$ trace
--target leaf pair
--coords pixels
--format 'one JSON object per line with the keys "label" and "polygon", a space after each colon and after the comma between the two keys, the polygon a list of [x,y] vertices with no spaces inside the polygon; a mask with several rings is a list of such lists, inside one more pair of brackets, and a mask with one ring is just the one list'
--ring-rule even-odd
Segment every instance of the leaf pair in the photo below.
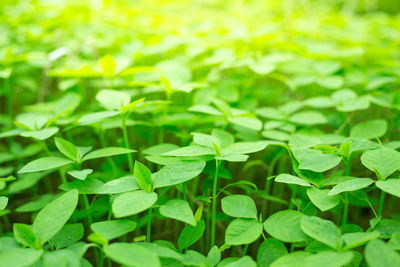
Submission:
{"label": "leaf pair", "polygon": [[37,214],[32,226],[21,224],[14,224],[14,235],[16,240],[23,245],[38,249],[45,243],[58,233],[68,220],[77,206],[78,200],[78,190],[72,190],[65,193],[48,204]]}
{"label": "leaf pair", "polygon": [[297,211],[286,210],[278,212],[270,216],[264,223],[264,227],[267,233],[279,240],[290,243],[307,241],[311,238],[320,242],[336,250],[342,249],[347,250],[363,245],[369,241],[379,237],[379,233],[375,232],[359,232],[342,234],[340,230],[333,222],[314,216],[307,216]]}
{"label": "leaf pair", "polygon": [[263,141],[249,142],[240,142],[234,143],[234,139],[232,135],[224,131],[220,130],[214,129],[211,135],[200,133],[192,133],[194,145],[175,149],[162,154],[166,156],[185,157],[208,156],[213,156],[217,160],[223,160],[235,162],[246,161],[248,157],[246,154],[254,153],[262,150],[266,148],[267,142]]}
{"label": "leaf pair", "polygon": [[257,217],[257,211],[256,206],[254,202],[250,197],[243,195],[233,195],[222,198],[221,202],[221,206],[224,213],[230,216],[238,218],[230,222],[226,230],[225,235],[225,243],[231,245],[235,245],[248,244],[253,242],[258,239],[262,232],[262,224],[258,222]]}
{"label": "leaf pair", "polygon": [[[28,163],[20,169],[18,173],[26,173],[42,171],[60,167],[73,163],[81,164],[82,162],[93,159],[124,154],[129,153],[135,152],[135,150],[125,148],[115,147],[109,147],[96,150],[88,153],[89,148],[85,147],[77,147],[70,142],[60,138],[56,138],[56,145],[59,151],[69,159],[54,156],[37,159],[32,161]],[[78,173],[77,176],[82,175],[82,173]]]}

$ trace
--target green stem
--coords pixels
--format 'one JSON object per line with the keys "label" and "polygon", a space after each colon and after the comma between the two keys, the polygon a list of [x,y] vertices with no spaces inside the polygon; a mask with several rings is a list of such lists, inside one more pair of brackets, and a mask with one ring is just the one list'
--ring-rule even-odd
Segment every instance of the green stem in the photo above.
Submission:
{"label": "green stem", "polygon": [[100,251],[100,258],[99,267],[103,267],[104,265],[104,255],[102,251]]}
{"label": "green stem", "polygon": [[[285,152],[285,150],[280,150],[272,159],[270,164],[268,168],[267,178],[271,176],[272,175],[275,168],[277,162],[280,158]],[[261,213],[262,215],[267,217],[268,204],[268,200],[264,199],[262,204]],[[264,191],[266,195],[269,195],[271,190],[271,188],[272,180],[270,180],[266,179],[266,181]]]}
{"label": "green stem", "polygon": [[184,182],[182,185],[183,188],[182,189],[183,197],[185,201],[189,201],[187,199],[186,184]]}
{"label": "green stem", "polygon": [[217,159],[216,161],[216,167],[215,172],[213,185],[212,200],[212,213],[211,232],[211,248],[214,246],[215,242],[215,237],[216,219],[216,207],[217,201],[216,197],[217,189],[218,173],[219,169],[219,163]]}
{"label": "green stem", "polygon": [[60,170],[59,171],[59,175],[60,173],[61,180],[63,184],[66,183],[67,183],[67,179],[65,175],[64,169]]}
{"label": "green stem", "polygon": [[[124,144],[126,148],[130,149],[130,146],[128,134],[126,124],[126,117],[124,116],[122,116],[122,128],[123,132]],[[130,172],[133,173],[133,161],[132,154],[130,153],[127,154],[129,164]]]}
{"label": "green stem", "polygon": [[378,216],[374,208],[370,202],[367,196],[366,200],[371,209],[374,214],[374,215],[377,219]]}
{"label": "green stem", "polygon": [[346,224],[347,222],[349,201],[348,193],[346,191],[344,194],[344,201],[343,212],[342,225]]}
{"label": "green stem", "polygon": [[381,191],[380,201],[379,206],[378,213],[378,217],[381,216],[382,216],[383,207],[385,195],[385,192],[383,191]]}
{"label": "green stem", "polygon": [[7,111],[10,116],[11,117],[12,117],[13,105],[13,90],[11,89],[10,82],[10,78],[8,78],[4,80],[5,93],[6,91],[7,95]]}
{"label": "green stem", "polygon": [[293,200],[296,196],[297,192],[297,188],[295,185],[294,188],[293,188],[291,197],[288,209],[290,210],[293,209],[294,203],[293,205]]}
{"label": "green stem", "polygon": [[150,237],[151,239],[151,226],[152,212],[152,208],[149,208],[148,214],[147,227],[147,236],[146,240],[149,244],[151,242]]}
{"label": "green stem", "polygon": [[[102,147],[107,147],[107,143],[105,139],[105,133],[102,129],[99,134],[100,144],[101,142]],[[116,165],[114,161],[113,157],[107,157],[107,159],[112,168],[113,174],[116,175],[117,171]]]}
{"label": "green stem", "polygon": [[[343,210],[342,225],[346,224],[347,223],[348,213],[349,201],[349,197],[347,192],[345,192],[344,195],[344,199],[343,204],[344,202]],[[348,176],[350,172],[350,163],[348,159],[345,159],[345,176]]]}
{"label": "green stem", "polygon": [[246,244],[243,249],[242,256],[243,258],[247,253],[247,252],[249,244]]}
{"label": "green stem", "polygon": [[[107,217],[107,221],[110,221],[112,216],[112,208],[110,204],[109,203],[109,208]],[[111,194],[110,197],[111,199]]]}
{"label": "green stem", "polygon": [[90,211],[90,206],[88,198],[86,194],[82,194],[82,198],[84,205],[87,215],[87,220],[89,225],[88,225],[90,228],[90,224],[91,225],[93,221]]}
{"label": "green stem", "polygon": [[345,176],[349,176],[350,172],[350,160],[348,159],[346,160],[345,161]]}
{"label": "green stem", "polygon": [[[53,153],[49,150],[47,145],[45,141],[41,141],[41,143],[43,147],[46,154],[50,156],[53,156]],[[61,180],[62,183],[66,183],[67,182],[67,178],[66,178],[64,170],[58,169],[58,170]]]}

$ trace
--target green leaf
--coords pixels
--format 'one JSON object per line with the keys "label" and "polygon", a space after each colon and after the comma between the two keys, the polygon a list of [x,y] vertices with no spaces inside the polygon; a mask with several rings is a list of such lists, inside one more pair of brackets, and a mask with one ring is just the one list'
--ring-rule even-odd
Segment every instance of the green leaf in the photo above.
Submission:
{"label": "green leaf", "polygon": [[207,262],[208,262],[210,266],[215,266],[220,262],[221,258],[221,253],[217,246],[214,245],[210,250],[207,256]]}
{"label": "green leaf", "polygon": [[351,261],[353,257],[353,253],[351,252],[338,253],[333,251],[323,251],[316,254],[307,257],[305,266],[310,267],[322,267],[320,266],[329,267],[338,267],[347,266]]}
{"label": "green leaf", "polygon": [[0,211],[5,209],[7,206],[8,202],[8,198],[4,196],[0,196]]}
{"label": "green leaf", "polygon": [[369,139],[378,138],[376,137],[381,137],[386,133],[387,129],[387,124],[386,120],[381,119],[377,119],[375,120],[371,120],[363,122],[358,124],[353,127],[352,128],[350,132],[350,136],[353,137]]}
{"label": "green leaf", "polygon": [[37,236],[41,244],[43,244],[55,235],[64,225],[68,220],[72,214],[76,207],[78,202],[78,192],[75,188],[65,193],[48,204],[38,213],[33,223],[33,230]]}
{"label": "green leaf", "polygon": [[170,200],[160,207],[159,211],[160,211],[161,215],[166,216],[164,217],[175,219],[191,225],[193,226],[197,225],[192,211],[189,205],[186,201],[178,199],[173,199],[175,200]]}
{"label": "green leaf", "polygon": [[135,161],[134,170],[134,175],[136,179],[137,185],[138,183],[139,188],[149,193],[152,192],[153,188],[153,184],[152,175],[151,171],[143,164],[138,161]]}
{"label": "green leaf", "polygon": [[183,262],[184,266],[201,266],[207,264],[207,258],[202,254],[194,250],[187,250],[183,255],[184,259]]}
{"label": "green leaf", "polygon": [[113,77],[116,73],[117,64],[113,57],[110,55],[105,55],[107,56],[103,56],[100,60],[100,66],[102,70],[102,72],[104,76],[109,78]]}
{"label": "green leaf", "polygon": [[188,181],[198,176],[203,170],[206,164],[206,161],[176,161],[165,166],[159,171],[153,174],[154,183],[154,187],[157,188],[165,187],[183,183]]}
{"label": "green leaf", "polygon": [[[380,238],[385,239],[391,238],[394,234],[400,233],[400,221],[391,219],[383,219],[379,217],[378,218],[380,219],[375,222],[375,228],[374,226],[373,230],[380,233]],[[374,223],[371,223],[371,228],[373,224]]]}
{"label": "green leaf", "polygon": [[278,140],[282,141],[286,141],[289,140],[290,136],[289,134],[283,131],[275,130],[271,129],[269,130],[265,130],[261,132],[262,136],[268,139]]}
{"label": "green leaf", "polygon": [[255,110],[255,113],[260,116],[268,119],[279,120],[284,120],[285,118],[285,116],[283,112],[275,108],[269,107],[260,107]]}
{"label": "green leaf", "polygon": [[317,79],[316,82],[319,86],[330,89],[338,89],[343,86],[344,82],[344,78],[338,75],[331,75],[333,76],[328,76],[320,78]]}
{"label": "green leaf", "polygon": [[318,217],[312,216],[303,216],[300,225],[303,232],[314,239],[331,247],[337,249],[341,244],[341,233],[339,228],[332,222]]}
{"label": "green leaf", "polygon": [[226,131],[218,129],[213,129],[212,132],[212,136],[216,137],[219,141],[220,142],[216,144],[219,144],[221,148],[224,148],[234,143],[234,136],[230,133]]}
{"label": "green leaf", "polygon": [[130,95],[124,92],[120,91],[107,89],[102,89],[96,96],[96,100],[105,108],[109,110],[121,110],[123,106],[125,106],[129,104],[131,99]]}
{"label": "green leaf", "polygon": [[320,108],[326,108],[333,107],[335,104],[333,100],[329,97],[321,96],[319,97],[315,97],[309,98],[303,102],[306,105],[315,108],[319,109]]}
{"label": "green leaf", "polygon": [[193,142],[198,145],[203,146],[205,146],[213,149],[214,148],[213,143],[217,144],[217,145],[221,146],[221,143],[219,139],[218,138],[211,135],[206,134],[202,133],[191,133],[193,136]]}
{"label": "green leaf", "polygon": [[78,121],[79,124],[82,125],[87,125],[92,124],[117,115],[120,114],[120,111],[103,111],[99,112],[96,112],[87,114],[81,117]]}
{"label": "green leaf", "polygon": [[270,238],[268,238],[262,242],[258,248],[257,255],[257,263],[258,263],[260,267],[269,267],[273,262],[279,258],[288,254],[288,251],[284,244],[280,241],[276,239]]}
{"label": "green leaf", "polygon": [[136,191],[124,193],[120,195],[115,198],[112,204],[112,210],[116,218],[126,217],[132,215],[139,213],[146,210],[152,206],[157,200],[157,194],[154,192],[148,193],[141,190]]}
{"label": "green leaf", "polygon": [[45,157],[43,158],[37,159],[30,162],[21,168],[18,172],[19,173],[26,173],[42,171],[53,169],[73,163],[73,161],[64,158],[58,157]]}
{"label": "green leaf", "polygon": [[104,148],[93,151],[87,154],[83,157],[82,161],[99,158],[112,156],[130,153],[136,152],[136,150],[129,149],[120,147],[106,147],[108,148]]}
{"label": "green leaf", "polygon": [[241,116],[239,117],[229,117],[228,120],[230,122],[233,124],[247,128],[252,130],[259,131],[262,129],[262,123],[259,119],[252,117],[247,117]]}
{"label": "green leaf", "polygon": [[257,265],[255,261],[249,256],[245,256],[233,262],[229,263],[223,266],[226,267],[240,267],[244,266],[249,267],[257,267]]}
{"label": "green leaf", "polygon": [[339,194],[343,192],[349,192],[359,190],[364,188],[367,187],[373,183],[373,180],[369,178],[356,178],[346,181],[342,182],[336,185],[329,191],[328,195],[330,196]]}
{"label": "green leaf", "polygon": [[5,251],[0,252],[0,262],[2,266],[23,267],[28,266],[32,266],[35,262],[39,260],[39,259],[43,253],[43,250],[39,250],[31,248],[17,248],[9,250]]}
{"label": "green leaf", "polygon": [[139,267],[144,267],[142,266],[151,267],[161,267],[161,264],[157,254],[150,249],[145,247],[138,244],[130,243],[112,243],[114,244],[104,246],[104,252],[107,257],[120,264],[128,266]]}
{"label": "green leaf", "polygon": [[169,151],[179,148],[177,145],[168,143],[162,143],[164,144],[160,144],[149,147],[142,151],[142,153],[152,155],[160,155]]}
{"label": "green leaf", "polygon": [[400,257],[398,253],[392,249],[386,243],[378,239],[376,239],[371,241],[366,245],[364,253],[365,255],[365,259],[369,267],[379,267],[396,266],[400,266]]}
{"label": "green leaf", "polygon": [[82,170],[76,170],[68,171],[67,173],[73,177],[80,180],[85,180],[89,174],[90,174],[94,171],[91,169],[84,169]]}
{"label": "green leaf", "polygon": [[383,181],[380,180],[376,182],[376,186],[383,191],[390,194],[400,198],[400,179],[396,178],[397,179],[390,179]]}
{"label": "green leaf", "polygon": [[36,249],[40,249],[41,245],[37,237],[33,231],[31,226],[29,225],[24,224],[20,223],[14,223],[13,226],[13,231],[14,237],[16,241],[24,246],[28,246]]}
{"label": "green leaf", "polygon": [[311,149],[292,149],[292,151],[299,164],[298,168],[303,169],[310,170],[316,172],[323,172],[333,168],[340,163],[341,159],[338,155],[332,154],[326,154],[319,150]]}
{"label": "green leaf", "polygon": [[249,157],[248,155],[238,154],[228,154],[230,155],[222,156],[217,156],[216,159],[219,160],[233,162],[243,162],[247,161],[248,157]]}
{"label": "green leaf", "polygon": [[202,236],[204,232],[205,228],[205,224],[204,220],[201,220],[197,222],[196,226],[187,225],[182,231],[178,239],[178,245],[180,250],[182,250],[192,245],[198,241]]}
{"label": "green leaf", "polygon": [[262,233],[263,225],[256,220],[258,219],[248,219],[240,218],[232,221],[228,226],[225,233],[225,243],[231,245],[239,245],[252,243],[258,239]]}
{"label": "green leaf", "polygon": [[279,182],[282,183],[299,185],[301,186],[308,187],[312,186],[312,185],[303,179],[299,177],[283,173],[285,174],[280,174],[275,178],[275,182]]}
{"label": "green leaf", "polygon": [[[40,197],[39,199],[33,200],[22,205],[15,209],[17,210],[14,211],[19,212],[32,212],[37,211],[41,209],[55,198],[56,197],[50,194],[46,194],[41,196]],[[1,196],[0,198],[1,200]]]}
{"label": "green leaf", "polygon": [[315,111],[303,111],[296,113],[289,118],[289,121],[298,124],[308,125],[325,124],[327,123],[327,120],[324,115],[319,112]]}
{"label": "green leaf", "polygon": [[187,157],[191,157],[207,155],[211,155],[215,154],[214,149],[208,147],[195,145],[191,145],[191,146],[184,147],[172,150],[167,152],[162,155],[167,156]]}
{"label": "green leaf", "polygon": [[366,243],[371,240],[379,238],[380,234],[377,232],[365,232],[367,233],[361,232],[355,232],[353,233],[348,233],[344,234],[342,238],[343,238],[344,242],[347,245],[343,248],[346,249],[351,249],[360,246],[364,245]]}
{"label": "green leaf", "polygon": [[197,104],[199,105],[194,105],[190,107],[189,107],[188,111],[192,112],[196,112],[203,113],[211,115],[223,115],[223,113],[217,109],[211,106],[207,105]]}
{"label": "green leaf", "polygon": [[284,242],[300,242],[304,241],[308,238],[301,229],[300,225],[301,219],[304,215],[297,211],[288,210],[284,210],[276,213],[268,217],[264,223],[264,227],[265,231],[273,237],[280,240]]}
{"label": "green leaf", "polygon": [[59,128],[57,127],[48,127],[50,128],[45,128],[40,130],[34,131],[28,131],[20,133],[20,136],[26,137],[30,137],[41,141],[45,140],[56,134],[59,130]]}
{"label": "green leaf", "polygon": [[171,259],[175,259],[181,262],[184,260],[184,257],[175,250],[175,248],[171,248],[163,245],[163,244],[152,243],[144,242],[139,242],[135,244],[145,247],[149,249],[155,253],[156,253],[158,257],[162,258]]}
{"label": "green leaf", "polygon": [[362,164],[369,169],[377,173],[379,179],[384,179],[400,168],[400,153],[397,151],[386,147],[382,147],[377,149],[367,151],[362,154],[361,159]]}
{"label": "green leaf", "polygon": [[137,223],[133,221],[126,219],[123,219],[119,220],[113,220],[97,222],[90,225],[91,230],[97,233],[101,234],[101,235],[109,240],[122,236],[136,229]]}
{"label": "green leaf", "polygon": [[55,137],[55,143],[58,150],[65,155],[65,156],[74,161],[79,161],[80,159],[79,151],[78,150],[75,145],[68,141],[60,138]]}
{"label": "green leaf", "polygon": [[397,233],[392,236],[387,244],[393,249],[396,250],[400,250],[400,233]]}
{"label": "green leaf", "polygon": [[232,196],[227,196],[221,199],[221,207],[224,213],[232,217],[243,218],[252,218],[257,219],[257,209],[253,199],[248,196],[244,195],[230,195]]}
{"label": "green leaf", "polygon": [[308,257],[313,254],[303,251],[296,251],[289,254],[283,256],[279,258],[270,265],[272,267],[292,267],[307,266],[306,263]]}
{"label": "green leaf", "polygon": [[230,145],[224,149],[222,151],[223,155],[240,154],[248,154],[257,152],[262,150],[266,148],[268,144],[266,141],[257,141],[255,142],[238,142]]}
{"label": "green leaf", "polygon": [[53,246],[57,249],[60,249],[71,245],[81,240],[84,235],[84,228],[82,223],[75,223],[73,224],[67,224],[61,228],[61,230],[57,232],[57,234],[51,238],[49,243],[51,242]]}
{"label": "green leaf", "polygon": [[340,197],[336,195],[329,195],[329,189],[319,189],[315,187],[312,187],[307,189],[307,194],[311,201],[316,207],[322,211],[326,211],[331,209],[338,205],[340,202]]}
{"label": "green leaf", "polygon": [[101,194],[117,194],[131,191],[139,189],[138,185],[137,185],[135,177],[131,176],[125,176],[120,178],[118,178],[110,181],[101,185],[97,188],[96,189],[94,193]]}

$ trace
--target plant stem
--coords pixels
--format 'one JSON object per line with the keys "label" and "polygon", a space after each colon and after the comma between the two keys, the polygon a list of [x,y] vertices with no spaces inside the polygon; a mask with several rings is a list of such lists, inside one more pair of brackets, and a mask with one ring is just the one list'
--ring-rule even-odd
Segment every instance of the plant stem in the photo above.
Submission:
{"label": "plant stem", "polygon": [[385,192],[383,191],[381,191],[380,201],[379,206],[378,213],[378,217],[381,216],[382,216],[383,207],[385,195]]}
{"label": "plant stem", "polygon": [[[349,202],[349,197],[347,192],[345,192],[344,195],[344,199],[343,203],[344,203],[343,209],[343,213],[342,224],[343,225],[347,223],[348,212]],[[348,176],[350,172],[350,163],[348,159],[345,159],[345,176]]]}
{"label": "plant stem", "polygon": [[[66,178],[64,170],[62,170],[58,168],[58,170],[61,180],[62,183],[66,183],[67,182],[67,178]],[[44,149],[45,153],[49,155],[49,156],[53,156],[53,153],[49,150],[45,141],[41,141],[41,143]]]}
{"label": "plant stem", "polygon": [[379,217],[378,216],[374,208],[368,199],[368,198],[367,196],[366,200],[368,204],[373,212],[375,217]]}
{"label": "plant stem", "polygon": [[150,242],[151,235],[151,226],[152,212],[152,208],[149,208],[148,214],[147,227],[147,236],[146,240],[149,244],[151,241]]}
{"label": "plant stem", "polygon": [[242,254],[243,258],[247,253],[247,252],[249,244],[246,244],[243,249]]}
{"label": "plant stem", "polygon": [[351,160],[347,159],[345,161],[345,176],[349,176],[350,172],[350,161]]}
{"label": "plant stem", "polygon": [[346,191],[344,194],[344,201],[343,212],[342,225],[346,224],[347,223],[348,211],[348,205],[349,199],[348,194]]}
{"label": "plant stem", "polygon": [[219,163],[217,159],[216,162],[216,167],[215,172],[213,185],[212,200],[212,213],[211,232],[211,244],[210,248],[212,248],[214,246],[215,242],[215,237],[216,219],[216,209],[217,199],[216,201],[217,183],[218,179]]}
{"label": "plant stem", "polygon": [[92,217],[90,211],[90,206],[88,198],[86,194],[82,194],[82,201],[83,199],[85,209],[88,217],[87,216],[88,222],[88,226],[89,228],[92,223],[93,222]]}
{"label": "plant stem", "polygon": [[6,91],[7,95],[7,111],[10,116],[11,117],[12,117],[13,105],[13,90],[11,89],[10,82],[10,78],[8,78],[4,80],[5,93]]}
{"label": "plant stem", "polygon": [[[107,147],[107,143],[105,139],[105,134],[104,130],[101,130],[99,134],[98,134],[102,147]],[[117,169],[116,170],[116,165],[113,158],[111,157],[107,157],[107,159],[112,168],[113,174],[114,175],[116,175]]]}
{"label": "plant stem", "polygon": [[290,200],[289,206],[288,208],[289,210],[293,209],[294,203],[293,205],[293,200],[296,196],[297,192],[297,188],[295,185],[292,191],[292,194]]}
{"label": "plant stem", "polygon": [[[280,150],[272,159],[268,168],[267,178],[271,176],[272,175],[275,168],[277,162],[280,158],[285,152],[284,150]],[[261,213],[263,216],[267,217],[268,201],[269,200],[264,199],[262,204]],[[271,188],[272,180],[270,180],[266,179],[266,181],[264,191],[266,195],[269,195],[271,190]]]}
{"label": "plant stem", "polygon": [[182,191],[183,197],[185,201],[189,201],[187,199],[186,184],[184,182],[182,185]]}
{"label": "plant stem", "polygon": [[[130,146],[128,134],[126,124],[126,116],[122,116],[122,126],[124,142],[125,147],[129,149],[131,148]],[[128,160],[129,164],[130,172],[133,173],[133,159],[131,153],[127,153]]]}

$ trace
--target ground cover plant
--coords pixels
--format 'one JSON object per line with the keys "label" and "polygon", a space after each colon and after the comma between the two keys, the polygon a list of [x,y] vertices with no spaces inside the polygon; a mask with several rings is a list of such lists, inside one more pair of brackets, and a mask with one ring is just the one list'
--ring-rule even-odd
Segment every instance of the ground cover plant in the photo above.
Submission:
{"label": "ground cover plant", "polygon": [[2,0],[0,10],[0,266],[125,266],[148,267],[171,266],[231,267],[240,266],[281,267],[400,266],[400,178],[399,110],[400,106],[400,21],[396,13],[399,6],[389,1],[163,1],[100,1]]}

